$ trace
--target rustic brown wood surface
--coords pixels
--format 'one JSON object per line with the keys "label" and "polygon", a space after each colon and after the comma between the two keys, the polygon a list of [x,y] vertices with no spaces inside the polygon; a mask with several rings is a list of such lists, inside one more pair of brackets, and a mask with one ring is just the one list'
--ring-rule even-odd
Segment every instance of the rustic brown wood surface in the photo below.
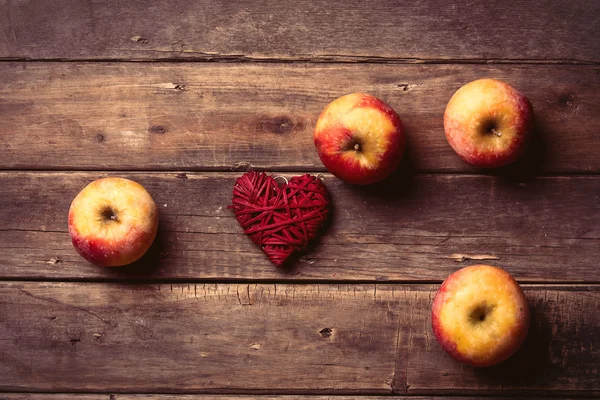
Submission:
{"label": "rustic brown wood surface", "polygon": [[[461,400],[491,396],[600,396],[600,273],[596,264],[600,256],[600,1],[484,1],[455,4],[431,0],[366,2],[313,0],[281,1],[174,0],[169,2],[70,0],[0,1],[0,400],[198,400],[318,400],[383,399],[389,395]],[[457,364],[436,343],[430,325],[431,301],[440,282],[456,269],[479,262],[503,267],[522,283],[532,308],[532,327],[524,345],[514,357],[496,367],[476,369]],[[288,270],[276,270],[242,232],[228,207],[235,178],[250,168],[281,174],[322,173],[333,200],[333,215],[320,240],[300,255]],[[346,185],[325,172],[312,143],[313,128],[321,110],[333,99],[349,92],[367,92],[382,98],[398,111],[406,128],[408,145],[400,170],[384,183],[362,188]],[[127,176],[145,185],[160,207],[159,236],[148,254],[133,266],[100,270],[84,261],[72,248],[66,226],[67,209],[75,194],[92,179],[109,175]],[[527,153],[513,166],[487,171],[472,168],[458,158],[444,139],[442,116],[448,99],[462,84],[481,77],[495,77],[514,85],[533,102],[537,129]]]}
{"label": "rustic brown wood surface", "polygon": [[384,393],[426,393],[451,394],[456,392],[495,393],[600,393],[599,381],[588,379],[599,374],[600,352],[595,340],[600,333],[600,318],[597,313],[600,296],[600,286],[524,286],[532,311],[532,325],[527,344],[509,362],[494,368],[479,370],[465,368],[441,351],[433,336],[429,318],[432,297],[437,286],[401,285],[169,284],[146,285],[75,283],[4,282],[0,286],[0,310],[3,316],[0,385],[8,391],[74,391],[179,392],[225,392]]}
{"label": "rustic brown wood surface", "polygon": [[0,221],[0,278],[66,279],[217,280],[221,279],[409,281],[427,280],[440,282],[454,270],[474,262],[484,262],[504,267],[522,282],[595,282],[600,281],[595,260],[600,246],[600,180],[593,176],[545,177],[524,180],[503,176],[424,174],[394,177],[387,183],[368,188],[351,187],[328,174],[322,175],[333,200],[333,216],[319,243],[306,251],[290,269],[280,270],[273,267],[263,253],[243,233],[231,210],[227,209],[238,173],[138,173],[118,174],[142,183],[154,197],[160,209],[158,241],[143,261],[124,269],[98,268],[89,264],[78,255],[71,244],[67,230],[66,217],[71,200],[88,182],[108,174],[92,172],[1,172],[0,177]]}
{"label": "rustic brown wood surface", "polygon": [[112,0],[99,2],[74,0],[25,2],[7,0],[0,2],[0,58],[59,59],[167,59],[190,58],[201,60],[332,60],[381,61],[394,60],[414,62],[449,60],[572,62],[600,62],[600,26],[598,19],[600,4],[594,0],[568,1],[544,0],[533,3],[521,0],[492,2],[483,0],[451,3],[429,0],[402,2],[387,0],[374,3],[356,0],[335,2],[324,0],[306,0],[294,1],[262,0],[250,2],[219,0],[152,2],[134,0],[123,2]]}
{"label": "rustic brown wood surface", "polygon": [[0,109],[3,119],[0,129],[0,168],[21,169],[247,170],[253,168],[294,171],[324,171],[313,144],[313,129],[320,112],[333,98],[352,92],[369,92],[382,98],[397,110],[405,124],[408,140],[405,168],[422,171],[477,172],[456,155],[445,139],[442,120],[445,107],[453,92],[466,82],[483,77],[503,79],[523,91],[532,101],[536,114],[537,132],[526,158],[508,170],[531,175],[544,172],[600,173],[600,159],[592,149],[597,148],[600,125],[600,69],[592,66],[461,65],[233,64],[181,63],[0,63]]}

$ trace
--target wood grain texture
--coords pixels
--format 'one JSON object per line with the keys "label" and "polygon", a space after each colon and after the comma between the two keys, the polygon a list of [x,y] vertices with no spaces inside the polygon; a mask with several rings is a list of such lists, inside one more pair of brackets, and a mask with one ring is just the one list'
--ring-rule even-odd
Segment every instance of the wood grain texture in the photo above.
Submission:
{"label": "wood grain texture", "polygon": [[4,320],[0,330],[2,340],[0,388],[5,391],[161,392],[310,393],[391,393],[427,393],[450,394],[460,391],[478,394],[527,393],[594,395],[600,393],[597,377],[600,354],[594,339],[600,334],[600,321],[597,312],[600,293],[598,286],[524,287],[533,310],[533,327],[528,340],[513,361],[491,369],[470,369],[452,361],[434,341],[430,326],[430,302],[437,287],[398,285],[246,285],[218,284],[130,285],[75,283],[1,282],[0,287],[0,307]]}
{"label": "wood grain texture", "polygon": [[[176,0],[164,3],[143,1],[0,0],[0,357],[0,400],[328,400],[334,394],[337,400],[382,400],[396,394],[416,399],[517,398],[488,396],[600,396],[600,281],[596,265],[600,250],[600,68],[600,1],[486,1],[452,4],[431,0],[373,2]],[[245,170],[325,172],[312,143],[312,132],[319,113],[334,98],[350,92],[369,92],[396,108],[406,127],[409,146],[400,170],[389,181],[367,188],[349,187],[326,173],[324,178],[334,200],[334,215],[322,239],[304,252],[289,270],[276,270],[244,234],[228,209],[234,180]],[[439,282],[460,267],[483,262],[503,267],[521,281],[532,308],[532,326],[525,344],[513,358],[495,368],[475,369],[460,365],[440,349],[431,330],[430,306]],[[160,231],[154,246],[139,263],[120,269],[99,269],[88,264],[72,249],[65,222],[70,201],[85,184],[109,173],[136,179],[150,190],[160,208]],[[484,76],[503,79],[523,92],[533,103],[537,122],[535,139],[523,159],[512,166],[488,173],[468,166],[455,155],[443,136],[442,115],[449,97],[464,83]]]}
{"label": "wood grain texture", "polygon": [[394,107],[404,121],[408,141],[403,168],[421,171],[482,172],[464,163],[446,142],[442,122],[445,106],[455,90],[467,82],[480,77],[493,77],[505,80],[529,97],[535,109],[538,134],[520,163],[499,171],[524,171],[531,175],[543,173],[600,173],[600,160],[597,156],[600,130],[600,69],[591,66],[432,65],[249,64],[137,63],[9,63],[0,63],[0,111],[3,119],[0,128],[0,169],[208,170],[239,170],[256,169],[298,171],[325,171],[313,145],[313,129],[319,114],[330,101],[348,92],[366,92],[376,95]]}
{"label": "wood grain texture", "polygon": [[133,392],[216,392],[289,391],[389,393],[394,373],[399,303],[395,301],[392,288],[378,288],[376,295],[372,286],[202,285],[160,285],[146,286],[54,283],[0,283],[1,310],[6,322],[0,328],[3,341],[0,388],[6,390]]}
{"label": "wood grain texture", "polygon": [[[485,262],[504,267],[520,281],[529,282],[551,281],[598,282],[598,275],[595,261],[600,254],[600,176],[549,177],[526,180],[513,180],[507,177],[439,175],[398,176],[384,184],[367,188],[351,187],[328,174],[323,178],[333,200],[332,220],[318,243],[308,249],[290,269],[276,269],[244,233],[228,207],[235,179],[242,173],[139,173],[117,174],[137,181],[146,187],[159,206],[159,232],[155,244],[141,261],[125,268],[98,268],[86,263],[75,251],[68,236],[66,219],[71,200],[88,183],[107,174],[80,172],[2,172],[0,176],[0,276],[6,278],[48,279],[171,280],[217,280],[221,279],[411,281],[441,281],[454,270],[466,265]],[[457,254],[475,258],[479,255],[491,256],[487,259],[457,261]]]}
{"label": "wood grain texture", "polygon": [[121,1],[39,1],[25,2],[6,0],[0,2],[0,57],[7,59],[119,59],[274,60],[403,61],[414,62],[436,60],[516,60],[599,62],[600,46],[596,39],[600,34],[597,16],[600,12],[600,5],[595,0],[582,0],[570,2],[551,0],[538,1],[535,5],[523,0],[501,1],[476,0],[467,4],[422,0],[403,2],[388,0],[371,3],[357,0],[338,2],[319,0],[282,1],[270,0],[234,2],[223,0],[152,2],[141,0]]}

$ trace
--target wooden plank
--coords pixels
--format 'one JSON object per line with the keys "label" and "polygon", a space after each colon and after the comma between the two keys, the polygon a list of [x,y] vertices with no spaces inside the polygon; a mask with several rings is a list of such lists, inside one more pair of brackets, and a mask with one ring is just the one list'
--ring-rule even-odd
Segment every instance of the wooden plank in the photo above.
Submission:
{"label": "wooden plank", "polygon": [[[600,246],[600,176],[548,177],[522,181],[503,177],[458,175],[418,174],[366,189],[349,186],[328,174],[323,179],[333,199],[333,210],[331,222],[318,244],[309,248],[289,270],[277,270],[242,231],[232,212],[228,208],[235,179],[242,173],[139,173],[117,174],[136,180],[146,187],[159,205],[159,234],[154,246],[142,261],[126,268],[96,268],[84,261],[73,249],[67,230],[66,217],[70,202],[88,182],[108,174],[92,172],[2,172],[0,176],[0,278],[113,280],[134,279],[158,281],[239,279],[278,280],[441,281],[458,268],[478,261],[504,267],[521,282],[597,282],[599,277],[594,260],[598,259]],[[461,260],[460,255],[473,256],[488,255],[488,260]]]}
{"label": "wooden plank", "polygon": [[50,283],[9,283],[0,283],[0,310],[4,320],[0,332],[3,343],[0,359],[0,389],[5,391],[172,392],[245,392],[260,391],[390,393],[394,370],[397,332],[398,306],[391,288],[380,288],[356,286],[218,285],[175,284],[145,286],[137,285]]}
{"label": "wooden plank", "polygon": [[313,144],[312,134],[317,118],[325,106],[336,97],[351,92],[369,92],[383,99],[398,111],[406,127],[408,142],[402,170],[461,172],[479,172],[460,159],[445,140],[442,117],[447,101],[462,84],[477,78],[488,76],[505,80],[524,92],[533,103],[539,133],[520,163],[503,171],[531,175],[542,173],[599,173],[600,163],[597,134],[600,130],[600,69],[590,66],[431,65],[249,64],[140,63],[0,63],[0,106],[3,122],[0,126],[0,169],[210,170],[244,170],[252,168],[294,171],[325,171]]}
{"label": "wooden plank", "polygon": [[[600,395],[600,350],[597,345],[600,332],[600,320],[596,318],[600,305],[600,293],[597,286],[526,286],[525,290],[531,309],[531,325],[529,335],[519,351],[503,364],[488,368],[477,368],[463,367],[440,349],[431,330],[430,312],[413,312],[405,330],[401,328],[400,341],[409,343],[406,360],[398,359],[398,369],[406,368],[406,383],[404,387],[397,386],[397,391],[412,394],[444,393],[449,394],[464,394],[493,393],[506,394],[517,393],[561,395]],[[412,297],[410,306],[420,310],[430,310],[433,297],[420,293]]]}
{"label": "wooden plank", "polygon": [[600,333],[600,320],[597,313],[600,291],[598,286],[526,287],[534,317],[532,331],[522,351],[513,361],[491,369],[473,370],[448,359],[434,341],[429,322],[430,300],[437,287],[425,285],[284,285],[186,284],[132,285],[76,283],[3,282],[0,286],[0,307],[4,320],[0,330],[2,340],[0,389],[6,391],[218,393],[267,393],[390,394],[392,385],[397,392],[450,394],[468,392],[480,395],[508,393],[525,394],[533,390],[549,395],[565,394],[594,395],[600,393],[597,377],[600,354],[594,340]]}
{"label": "wooden plank", "polygon": [[408,3],[391,0],[380,1],[375,5],[359,0],[336,2],[317,0],[286,1],[264,0],[249,2],[179,0],[150,6],[142,0],[89,2],[70,0],[57,2],[39,1],[23,3],[6,0],[0,3],[0,57],[12,59],[117,59],[278,60],[406,61],[413,62],[436,60],[521,60],[599,62],[600,46],[596,38],[600,36],[600,26],[597,22],[600,6],[595,0],[581,0],[574,2],[543,0],[533,6],[530,2],[518,0],[491,3],[484,0],[473,1],[468,4],[451,4],[434,0],[419,0]]}

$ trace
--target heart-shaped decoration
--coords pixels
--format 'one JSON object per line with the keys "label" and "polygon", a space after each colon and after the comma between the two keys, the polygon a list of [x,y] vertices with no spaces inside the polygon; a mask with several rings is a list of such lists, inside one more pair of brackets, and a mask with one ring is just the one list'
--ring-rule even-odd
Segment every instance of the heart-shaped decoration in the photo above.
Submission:
{"label": "heart-shaped decoration", "polygon": [[329,195],[321,180],[308,174],[291,178],[291,180],[280,186],[273,177],[266,174],[251,171],[238,178],[233,190],[232,208],[245,233],[264,251],[273,264],[278,267],[282,266],[293,253],[303,248],[315,237],[325,221],[329,212]]}

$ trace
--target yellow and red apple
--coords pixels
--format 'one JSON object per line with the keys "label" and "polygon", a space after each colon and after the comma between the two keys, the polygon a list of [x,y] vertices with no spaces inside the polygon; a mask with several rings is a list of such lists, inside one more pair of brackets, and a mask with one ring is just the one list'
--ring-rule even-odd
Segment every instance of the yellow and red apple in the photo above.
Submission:
{"label": "yellow and red apple", "polygon": [[79,254],[92,263],[101,266],[120,266],[132,263],[142,257],[151,245],[157,233],[158,221],[158,211],[155,203],[151,196],[141,184],[128,179],[113,177],[108,177],[91,182],[73,199],[68,216],[68,227],[72,242]]}
{"label": "yellow and red apple", "polygon": [[383,180],[399,166],[405,146],[405,138],[403,125],[399,116],[392,108],[379,99],[371,95],[359,93],[353,93],[336,99],[327,106],[321,114],[317,122],[314,134],[314,142],[321,160],[325,166],[333,175],[351,184],[370,184]]}
{"label": "yellow and red apple", "polygon": [[533,109],[531,103],[523,94],[506,83],[495,79],[479,79],[466,84],[456,91],[447,105],[444,116],[444,129],[447,140],[451,146],[460,157],[474,166],[486,168],[503,166],[516,160],[523,152],[533,127]]}
{"label": "yellow and red apple", "polygon": [[475,265],[458,270],[449,276],[442,284],[434,300],[432,308],[432,323],[433,331],[442,348],[458,360],[473,366],[490,366],[498,363],[513,355],[526,338],[530,321],[529,307],[526,297],[517,282],[505,271],[499,268],[486,265]]}

